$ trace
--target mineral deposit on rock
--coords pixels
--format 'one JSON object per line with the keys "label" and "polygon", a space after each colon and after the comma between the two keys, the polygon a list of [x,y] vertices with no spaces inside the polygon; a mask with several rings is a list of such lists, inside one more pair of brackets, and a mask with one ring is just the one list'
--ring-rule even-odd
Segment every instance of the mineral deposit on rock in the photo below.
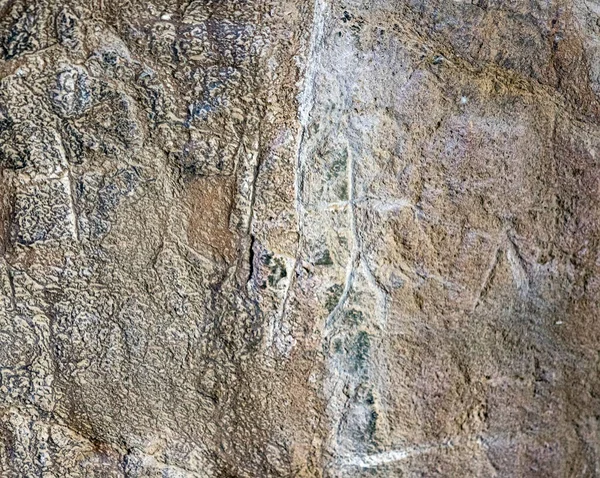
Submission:
{"label": "mineral deposit on rock", "polygon": [[0,0],[0,476],[8,478],[443,477],[600,477],[600,2],[587,0]]}

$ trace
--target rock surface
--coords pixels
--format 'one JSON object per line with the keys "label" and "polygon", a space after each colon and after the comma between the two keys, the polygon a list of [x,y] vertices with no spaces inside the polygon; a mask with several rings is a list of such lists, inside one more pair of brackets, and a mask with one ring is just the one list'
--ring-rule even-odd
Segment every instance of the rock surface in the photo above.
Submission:
{"label": "rock surface", "polygon": [[600,4],[591,0],[150,0],[0,0],[0,475],[8,477],[600,477]]}

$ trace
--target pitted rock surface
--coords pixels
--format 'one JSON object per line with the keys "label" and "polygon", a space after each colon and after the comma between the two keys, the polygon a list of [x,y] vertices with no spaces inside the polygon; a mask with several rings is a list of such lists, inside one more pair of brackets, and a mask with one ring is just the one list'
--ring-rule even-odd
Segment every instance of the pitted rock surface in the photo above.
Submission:
{"label": "pitted rock surface", "polygon": [[590,0],[225,0],[66,0],[0,0],[0,477],[600,477],[600,6]]}

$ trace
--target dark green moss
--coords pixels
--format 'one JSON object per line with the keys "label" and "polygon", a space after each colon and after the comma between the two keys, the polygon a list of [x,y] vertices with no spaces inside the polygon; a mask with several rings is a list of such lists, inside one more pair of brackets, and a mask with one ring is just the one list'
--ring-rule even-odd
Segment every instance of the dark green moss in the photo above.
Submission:
{"label": "dark green moss", "polygon": [[273,254],[269,253],[265,253],[264,256],[264,262],[267,266],[271,264],[271,260],[273,259]]}
{"label": "dark green moss", "polygon": [[274,265],[270,268],[271,272],[268,276],[268,282],[271,287],[276,286],[279,281],[287,277],[287,272],[283,260],[279,259],[274,259],[273,261]]}
{"label": "dark green moss", "polygon": [[340,200],[348,200],[349,198],[348,189],[348,185],[347,181],[345,181],[338,187],[339,192],[338,196]]}
{"label": "dark green moss", "polygon": [[319,265],[326,266],[333,265],[333,262],[331,258],[330,253],[328,249],[325,249],[322,253],[315,261],[315,265]]}
{"label": "dark green moss", "polygon": [[361,330],[356,336],[351,345],[350,350],[350,358],[352,362],[352,367],[356,372],[364,370],[366,367],[366,363],[369,355],[370,345],[370,338],[367,332]]}
{"label": "dark green moss", "polygon": [[377,427],[378,414],[373,408],[370,413],[369,419],[366,428],[365,432],[366,438],[370,441],[374,441]]}
{"label": "dark green moss", "polygon": [[364,318],[363,314],[361,311],[354,309],[349,309],[345,314],[345,320],[347,324],[354,326],[356,326],[363,322]]}
{"label": "dark green moss", "polygon": [[334,310],[340,299],[343,292],[343,286],[340,284],[335,284],[329,288],[327,292],[328,295],[325,304],[325,306],[329,313],[330,313]]}

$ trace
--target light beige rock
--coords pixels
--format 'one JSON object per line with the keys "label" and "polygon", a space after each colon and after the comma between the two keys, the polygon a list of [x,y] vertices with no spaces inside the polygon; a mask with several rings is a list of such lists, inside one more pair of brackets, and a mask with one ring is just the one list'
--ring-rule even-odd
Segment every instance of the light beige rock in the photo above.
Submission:
{"label": "light beige rock", "polygon": [[0,475],[8,477],[589,477],[600,476],[598,280],[600,112],[600,7],[580,0],[523,1],[257,0],[224,1],[0,0]]}

